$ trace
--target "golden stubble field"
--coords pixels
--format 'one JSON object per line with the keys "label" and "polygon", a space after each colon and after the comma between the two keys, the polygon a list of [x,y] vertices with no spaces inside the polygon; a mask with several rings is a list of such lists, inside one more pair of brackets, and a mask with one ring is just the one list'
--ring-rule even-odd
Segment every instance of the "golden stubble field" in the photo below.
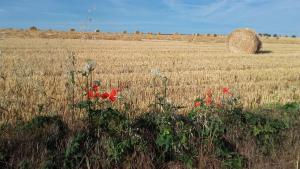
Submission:
{"label": "golden stubble field", "polygon": [[[19,118],[28,119],[37,114],[59,114],[66,118],[74,115],[68,108],[68,90],[66,84],[68,80],[68,58],[73,51],[76,58],[76,69],[80,70],[87,59],[93,59],[98,63],[93,77],[102,81],[103,89],[109,90],[110,86],[116,87],[120,84],[128,86],[125,92],[132,102],[137,112],[147,111],[149,105],[152,101],[154,96],[151,82],[153,78],[152,69],[159,69],[168,79],[168,94],[169,100],[179,105],[186,106],[189,110],[193,105],[194,99],[208,89],[219,90],[224,86],[228,86],[231,90],[240,95],[245,108],[253,108],[261,105],[280,102],[282,103],[300,100],[300,40],[284,38],[279,39],[263,39],[263,53],[255,55],[233,54],[227,52],[225,44],[217,41],[198,42],[145,40],[137,41],[101,40],[20,38],[5,38],[0,40],[0,115],[2,120],[15,120]],[[77,117],[81,112],[75,112]],[[79,77],[76,83],[80,83]],[[76,98],[79,99],[79,92]],[[116,106],[121,106],[117,102]]]}

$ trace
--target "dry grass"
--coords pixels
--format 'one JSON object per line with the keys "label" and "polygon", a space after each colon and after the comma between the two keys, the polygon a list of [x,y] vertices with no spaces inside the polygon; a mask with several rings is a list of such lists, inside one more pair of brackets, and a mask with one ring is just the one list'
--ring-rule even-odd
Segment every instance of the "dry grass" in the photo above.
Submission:
{"label": "dry grass", "polygon": [[[193,107],[193,100],[206,89],[211,88],[218,91],[222,86],[227,86],[239,93],[246,108],[252,108],[264,104],[276,102],[282,102],[299,101],[300,85],[300,54],[299,39],[276,38],[263,39],[263,53],[257,55],[233,54],[226,52],[226,46],[224,42],[224,37],[210,37],[200,42],[193,42],[188,35],[178,41],[167,41],[147,40],[137,41],[65,39],[17,38],[4,37],[0,42],[0,108],[5,110],[0,111],[2,120],[11,120],[19,118],[29,119],[36,114],[61,114],[65,117],[71,117],[68,108],[67,91],[66,84],[68,80],[67,74],[68,70],[66,61],[71,52],[75,52],[78,69],[82,66],[87,58],[95,60],[98,64],[94,75],[94,79],[100,79],[107,87],[122,84],[129,86],[129,94],[135,109],[142,111],[146,111],[153,98],[153,90],[151,86],[152,75],[150,70],[157,68],[169,78],[168,87],[168,97],[174,102],[189,108]],[[181,38],[177,34],[175,38]]]}

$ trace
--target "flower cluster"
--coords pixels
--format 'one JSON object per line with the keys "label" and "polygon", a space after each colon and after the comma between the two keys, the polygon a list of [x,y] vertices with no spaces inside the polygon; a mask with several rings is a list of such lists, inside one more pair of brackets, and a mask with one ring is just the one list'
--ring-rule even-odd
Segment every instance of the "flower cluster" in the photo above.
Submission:
{"label": "flower cluster", "polygon": [[94,70],[96,66],[96,62],[92,60],[88,60],[84,67],[83,72],[87,74],[88,74]]}
{"label": "flower cluster", "polygon": [[88,99],[93,99],[95,98],[99,99],[103,99],[103,100],[107,99],[111,102],[115,102],[118,96],[117,95],[119,91],[118,89],[111,89],[110,93],[106,92],[102,93],[99,92],[99,85],[94,83],[91,87],[92,88],[88,90],[87,95]]}
{"label": "flower cluster", "polygon": [[[213,92],[210,88],[205,94],[203,98],[197,98],[194,103],[194,107],[197,108],[206,106],[205,107],[215,106],[217,107],[221,107],[223,106],[221,97],[219,95],[215,101],[213,101]],[[225,95],[229,96],[233,95],[230,92],[228,87],[223,87],[221,91],[222,91],[223,96]]]}

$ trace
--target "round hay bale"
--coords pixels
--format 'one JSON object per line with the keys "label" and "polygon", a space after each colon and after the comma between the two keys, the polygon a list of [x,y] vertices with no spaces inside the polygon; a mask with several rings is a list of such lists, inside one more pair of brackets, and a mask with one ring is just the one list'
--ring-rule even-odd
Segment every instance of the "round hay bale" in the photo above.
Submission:
{"label": "round hay bale", "polygon": [[256,32],[250,29],[237,29],[230,34],[227,39],[227,47],[230,52],[236,53],[240,53],[253,54],[258,53],[261,48],[262,44],[262,43],[256,33]]}

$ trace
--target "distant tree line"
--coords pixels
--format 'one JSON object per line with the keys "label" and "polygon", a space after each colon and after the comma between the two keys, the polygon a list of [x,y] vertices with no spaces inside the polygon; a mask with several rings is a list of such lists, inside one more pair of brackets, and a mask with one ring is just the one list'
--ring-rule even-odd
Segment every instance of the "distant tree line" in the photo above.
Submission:
{"label": "distant tree line", "polygon": [[[261,37],[273,37],[277,38],[282,37],[290,37],[295,38],[297,37],[296,35],[292,35],[290,36],[286,35],[272,34],[274,35],[267,33],[259,33],[258,35]],[[39,29],[35,26],[32,26],[28,29],[32,31],[36,31]],[[216,37],[219,35],[215,34],[206,34],[206,36],[212,36]],[[136,33],[134,34],[143,34],[143,32],[141,32],[138,30],[134,32]],[[70,32],[74,32],[77,30],[74,28],[69,29]],[[184,35],[186,34],[174,33],[173,36],[174,34],[177,35]],[[123,32],[123,34],[127,34],[128,33],[125,29]],[[96,29],[95,32],[101,32],[100,29]],[[201,34],[197,33],[193,35],[200,36],[200,35]],[[153,33],[151,32],[146,33],[152,35]],[[166,35],[173,35],[171,34],[163,34]],[[162,33],[156,33],[159,35]]]}
{"label": "distant tree line", "polygon": [[283,35],[275,34],[271,35],[273,34],[263,33],[259,33],[259,36],[262,37],[273,37],[277,38],[282,37],[290,37],[295,38],[298,36],[294,35],[289,36],[287,35]]}

